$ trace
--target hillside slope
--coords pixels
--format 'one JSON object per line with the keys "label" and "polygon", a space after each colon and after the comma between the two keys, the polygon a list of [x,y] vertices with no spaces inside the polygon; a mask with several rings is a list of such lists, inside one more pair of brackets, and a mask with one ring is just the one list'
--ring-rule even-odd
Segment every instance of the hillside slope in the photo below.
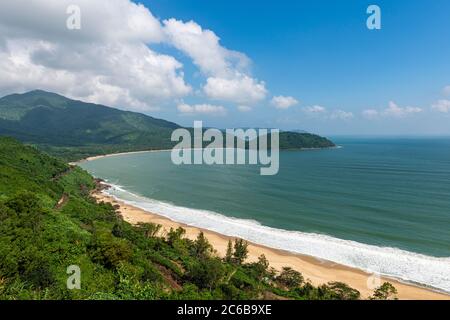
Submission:
{"label": "hillside slope", "polygon": [[[123,111],[105,106],[68,99],[60,95],[39,90],[35,90],[24,94],[13,94],[0,99],[0,135],[10,136],[26,143],[32,144],[49,153],[60,157],[66,160],[78,160],[88,156],[118,152],[171,148],[175,143],[170,140],[172,131],[180,126],[174,123],[133,112]],[[335,146],[332,142],[325,138],[310,134],[284,132],[280,134],[280,149],[318,148]]]}
{"label": "hillside slope", "polygon": [[53,154],[62,155],[67,154],[75,158],[103,151],[107,152],[150,149],[160,149],[169,148],[172,144],[170,140],[171,132],[180,126],[174,123],[137,113],[124,111],[104,106],[69,99],[53,93],[37,90],[22,94],[13,94],[0,99],[0,134],[14,137],[24,142],[34,144]]}

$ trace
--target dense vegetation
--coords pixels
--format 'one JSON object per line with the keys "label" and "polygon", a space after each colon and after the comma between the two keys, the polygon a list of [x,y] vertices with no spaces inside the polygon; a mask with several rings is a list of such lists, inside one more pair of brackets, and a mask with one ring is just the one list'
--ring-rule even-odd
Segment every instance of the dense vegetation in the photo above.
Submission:
{"label": "dense vegetation", "polygon": [[[180,127],[176,124],[138,113],[123,111],[105,106],[68,99],[56,94],[37,90],[22,94],[13,94],[0,99],[0,135],[11,136],[23,142],[34,145],[50,154],[57,156],[65,160],[78,160],[89,156],[103,154],[119,152],[172,148],[175,144],[170,139],[173,130]],[[335,146],[332,142],[325,138],[310,134],[303,133],[281,132],[280,137],[280,149],[318,148]]]}
{"label": "dense vegetation", "polygon": [[[359,292],[340,282],[314,287],[297,271],[287,268],[277,272],[269,267],[267,259],[262,255],[257,263],[246,263],[247,243],[241,239],[229,244],[226,256],[219,258],[201,232],[195,241],[184,238],[184,229],[161,232],[161,227],[153,224],[131,225],[122,220],[115,208],[105,203],[98,204],[90,197],[90,192],[96,185],[92,177],[78,167],[72,167],[33,148],[25,146],[10,138],[0,138],[0,299],[263,299],[359,299]],[[72,265],[79,266],[81,271],[81,289],[67,289],[67,268]],[[374,299],[390,298],[396,289],[385,283],[374,295]]]}
{"label": "dense vegetation", "polygon": [[291,150],[309,148],[326,148],[335,147],[335,144],[327,138],[308,133],[286,132],[280,132],[280,148],[286,150]]}

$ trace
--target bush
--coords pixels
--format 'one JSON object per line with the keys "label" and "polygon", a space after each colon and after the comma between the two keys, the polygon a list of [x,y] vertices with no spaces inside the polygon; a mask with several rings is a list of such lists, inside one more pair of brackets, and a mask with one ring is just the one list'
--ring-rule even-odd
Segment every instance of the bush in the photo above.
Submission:
{"label": "bush", "polygon": [[373,296],[369,298],[372,300],[397,300],[396,294],[398,293],[396,288],[390,283],[389,282],[385,282],[379,287],[375,290]]}
{"label": "bush", "polygon": [[181,227],[179,227],[176,229],[171,228],[168,234],[167,239],[169,244],[173,246],[175,243],[181,241],[186,232],[186,230]]}
{"label": "bush", "polygon": [[360,298],[360,292],[357,290],[350,287],[344,283],[340,282],[329,282],[327,286],[322,286],[322,290],[323,294],[327,299],[338,300],[356,300]]}
{"label": "bush", "polygon": [[194,283],[197,287],[211,290],[217,286],[223,277],[225,272],[224,267],[220,259],[214,258],[209,259],[199,260],[190,265],[187,274],[187,278]]}
{"label": "bush", "polygon": [[138,223],[136,227],[137,229],[143,233],[146,238],[152,238],[156,237],[159,232],[160,231],[162,226],[158,224],[148,223]]}
{"label": "bush", "polygon": [[304,282],[304,278],[302,274],[299,272],[289,267],[283,267],[281,273],[276,277],[275,281],[279,284],[289,289],[293,289],[298,287]]}
{"label": "bush", "polygon": [[120,263],[129,261],[132,255],[132,249],[130,244],[127,240],[115,238],[111,233],[103,232],[99,234],[98,233],[94,234],[91,244],[89,246],[91,253],[91,257],[94,262],[99,263],[103,265],[108,268],[117,268],[120,264]]}

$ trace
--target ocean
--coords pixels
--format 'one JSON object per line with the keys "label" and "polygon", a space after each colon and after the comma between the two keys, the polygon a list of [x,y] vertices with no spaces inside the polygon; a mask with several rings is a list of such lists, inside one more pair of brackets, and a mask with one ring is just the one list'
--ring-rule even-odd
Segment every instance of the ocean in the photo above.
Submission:
{"label": "ocean", "polygon": [[450,293],[450,138],[373,138],[337,137],[333,139],[341,148],[333,149],[280,152],[280,170],[276,176],[261,176],[257,165],[173,165],[170,159],[170,152],[154,152],[111,156],[80,164],[84,169],[114,186],[108,192],[130,204],[187,224],[212,230],[223,234],[241,237],[250,241],[276,248],[313,256],[368,271],[422,284]]}

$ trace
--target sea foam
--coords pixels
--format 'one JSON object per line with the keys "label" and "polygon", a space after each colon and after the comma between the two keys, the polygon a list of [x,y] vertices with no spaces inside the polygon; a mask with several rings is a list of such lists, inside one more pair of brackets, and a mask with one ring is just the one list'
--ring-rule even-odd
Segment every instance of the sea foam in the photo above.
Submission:
{"label": "sea foam", "polygon": [[177,206],[172,204],[151,199],[134,194],[117,185],[112,184],[112,188],[108,189],[106,193],[126,203],[165,217],[177,222],[214,231],[229,236],[239,237],[252,242],[274,248],[311,256],[370,272],[424,285],[450,293],[450,258],[441,258],[424,255],[390,247],[380,247],[332,237],[327,235],[284,230],[263,226],[258,221],[233,218],[214,212]]}

